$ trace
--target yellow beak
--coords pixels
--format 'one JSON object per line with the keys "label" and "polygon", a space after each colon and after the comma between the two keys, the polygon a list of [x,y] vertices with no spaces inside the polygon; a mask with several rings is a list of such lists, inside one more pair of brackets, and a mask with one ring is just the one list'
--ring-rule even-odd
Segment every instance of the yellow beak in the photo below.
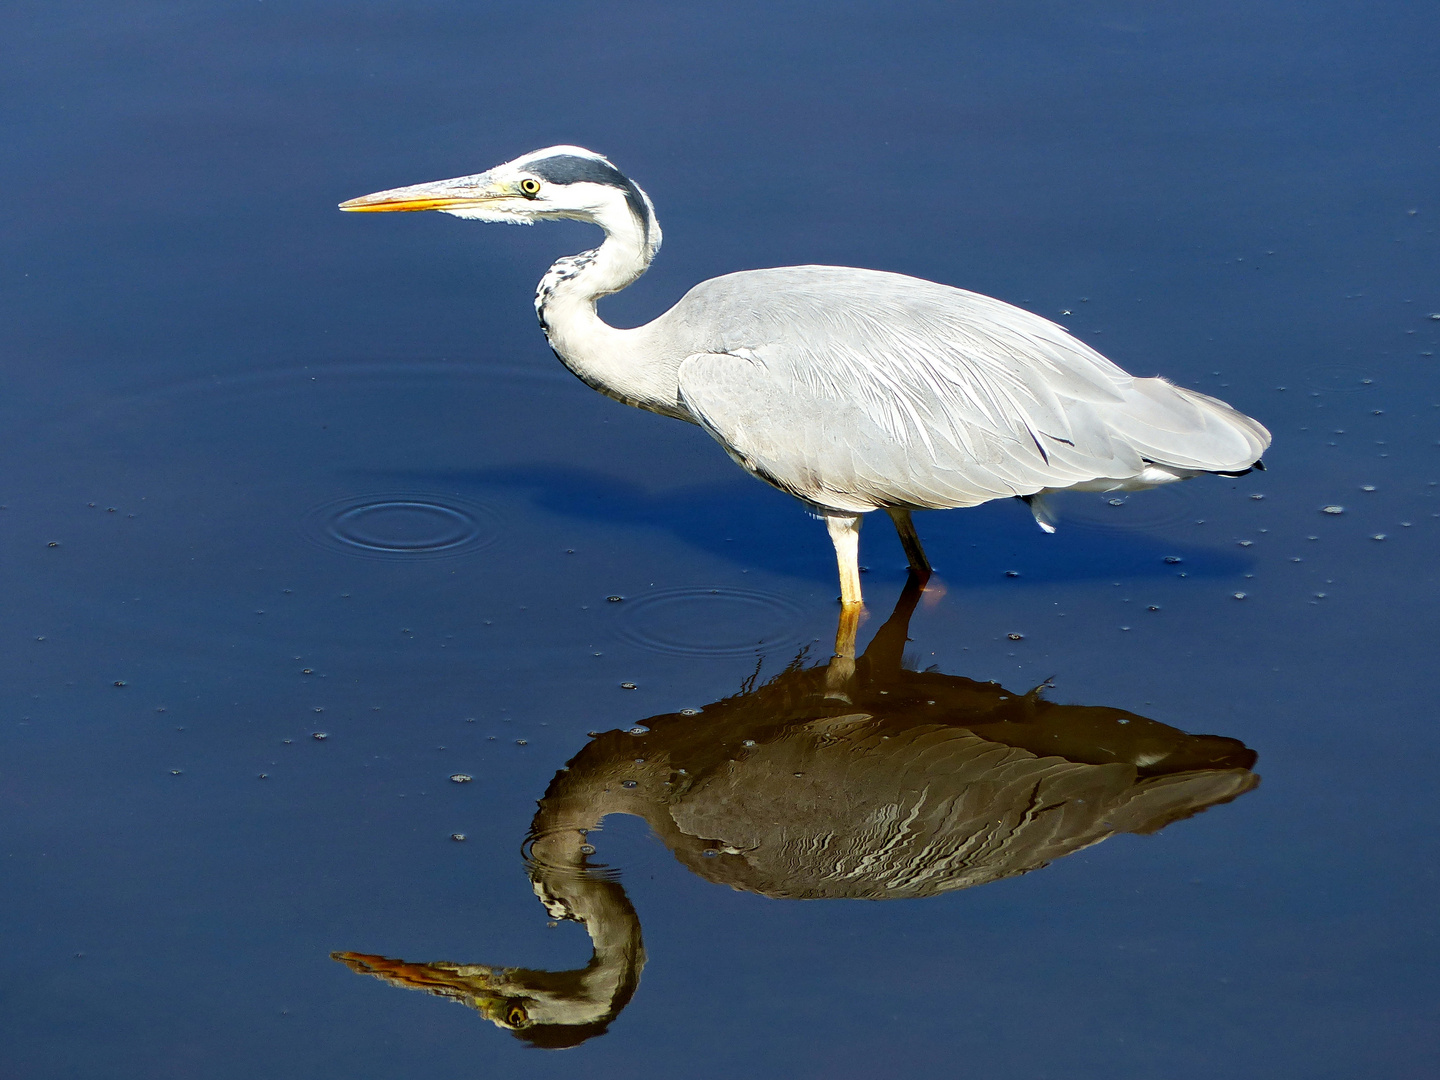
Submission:
{"label": "yellow beak", "polygon": [[383,191],[355,198],[339,204],[339,210],[351,212],[376,212],[442,210],[478,205],[512,197],[517,194],[506,185],[493,183],[487,174],[430,182]]}

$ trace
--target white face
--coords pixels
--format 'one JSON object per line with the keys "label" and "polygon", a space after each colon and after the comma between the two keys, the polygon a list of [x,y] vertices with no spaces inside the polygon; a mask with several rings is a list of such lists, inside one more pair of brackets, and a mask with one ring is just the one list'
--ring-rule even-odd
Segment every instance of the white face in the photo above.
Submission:
{"label": "white face", "polygon": [[366,212],[437,210],[466,219],[527,225],[537,220],[573,219],[597,223],[611,232],[638,225],[644,230],[654,221],[649,199],[602,156],[579,147],[559,146],[533,152],[481,174],[424,183],[380,192],[341,203],[341,210]]}

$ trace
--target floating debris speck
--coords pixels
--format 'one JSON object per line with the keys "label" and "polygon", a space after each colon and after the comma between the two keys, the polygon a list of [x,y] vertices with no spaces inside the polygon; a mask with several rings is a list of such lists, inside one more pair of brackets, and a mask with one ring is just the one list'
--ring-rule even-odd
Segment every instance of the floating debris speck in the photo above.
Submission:
{"label": "floating debris speck", "polygon": [[467,839],[466,834],[458,832],[450,834],[450,840],[458,842],[462,842]]}
{"label": "floating debris speck", "polygon": [[1183,559],[1179,556],[1173,555],[1163,557],[1164,563],[1173,565],[1182,563]]}
{"label": "floating debris speck", "polygon": [[474,779],[472,775],[461,773],[456,773],[451,775],[449,779],[456,784],[462,784],[471,782]]}
{"label": "floating debris speck", "polygon": [[1007,636],[1010,641],[1020,641],[1024,639],[1024,635],[1019,633],[1009,633]]}
{"label": "floating debris speck", "polygon": [[622,682],[620,685],[622,689],[631,690],[639,689],[636,683],[630,682]]}
{"label": "floating debris speck", "polygon": [[1241,600],[1246,599],[1248,595],[1245,591],[1238,591],[1232,594],[1234,599]]}
{"label": "floating debris speck", "polygon": [[316,741],[324,741],[329,737],[327,732],[319,731],[312,733],[312,739]]}

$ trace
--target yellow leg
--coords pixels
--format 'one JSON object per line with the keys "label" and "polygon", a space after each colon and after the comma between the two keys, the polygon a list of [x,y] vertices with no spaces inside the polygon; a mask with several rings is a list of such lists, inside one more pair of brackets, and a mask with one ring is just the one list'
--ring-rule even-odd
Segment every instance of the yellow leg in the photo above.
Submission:
{"label": "yellow leg", "polygon": [[836,551],[841,591],[841,602],[845,605],[859,605],[863,602],[859,577],[858,548],[859,532],[862,520],[860,515],[827,514],[825,518],[828,530]]}
{"label": "yellow leg", "polygon": [[923,580],[931,575],[932,570],[911,519],[910,510],[887,507],[887,511],[894,524],[911,570]]}

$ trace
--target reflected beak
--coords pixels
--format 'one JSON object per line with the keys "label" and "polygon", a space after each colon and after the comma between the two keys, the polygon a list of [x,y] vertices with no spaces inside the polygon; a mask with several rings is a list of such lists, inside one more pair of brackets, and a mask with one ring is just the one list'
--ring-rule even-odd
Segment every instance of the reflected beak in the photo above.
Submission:
{"label": "reflected beak", "polygon": [[430,182],[383,191],[355,198],[339,204],[339,210],[353,212],[369,212],[447,210],[484,205],[521,196],[513,184],[494,182],[487,173],[477,175]]}
{"label": "reflected beak", "polygon": [[466,965],[464,970],[458,972],[453,965],[412,963],[377,955],[351,952],[335,952],[330,956],[358,973],[372,975],[392,984],[448,997],[475,999],[476,1007],[480,1007],[493,996],[489,991],[494,978],[493,970],[475,965]]}

